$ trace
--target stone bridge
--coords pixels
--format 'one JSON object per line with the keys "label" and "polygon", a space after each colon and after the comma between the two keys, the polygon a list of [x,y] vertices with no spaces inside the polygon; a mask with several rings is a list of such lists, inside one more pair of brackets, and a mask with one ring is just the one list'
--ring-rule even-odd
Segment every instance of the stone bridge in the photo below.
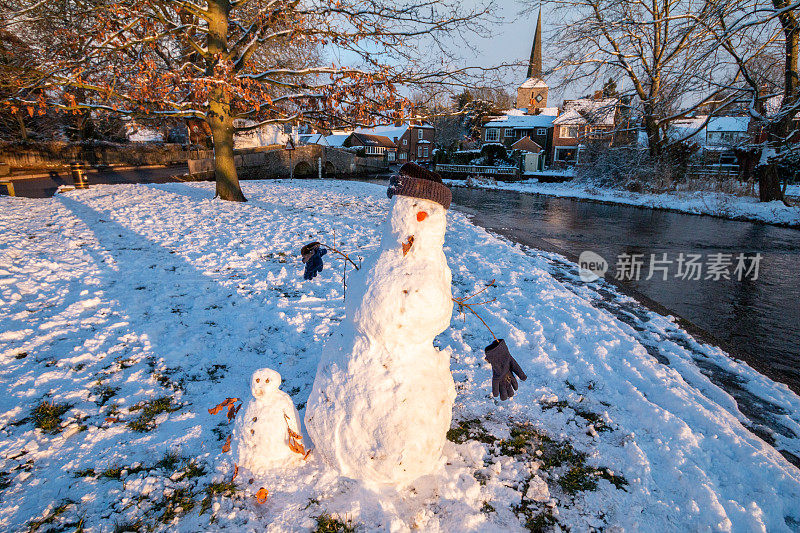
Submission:
{"label": "stone bridge", "polygon": [[[285,149],[280,146],[273,146],[242,150],[236,150],[235,161],[239,179],[255,179],[301,177],[334,177],[370,174],[385,171],[387,167],[386,159],[379,157],[361,157],[348,150],[318,145],[303,145],[292,149]],[[213,177],[214,162],[212,158],[188,160],[190,175],[200,179]]]}

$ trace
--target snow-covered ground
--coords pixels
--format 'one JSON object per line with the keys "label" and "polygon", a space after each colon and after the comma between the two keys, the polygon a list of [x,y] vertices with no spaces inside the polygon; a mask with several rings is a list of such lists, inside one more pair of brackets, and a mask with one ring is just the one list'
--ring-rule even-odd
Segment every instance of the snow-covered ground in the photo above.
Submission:
{"label": "snow-covered ground", "polygon": [[[586,199],[653,208],[668,209],[686,213],[711,215],[731,219],[756,221],[788,226],[800,227],[800,206],[788,207],[780,201],[760,203],[757,198],[738,196],[724,193],[698,192],[636,193],[623,190],[603,188],[578,182],[549,183],[539,182],[536,178],[517,182],[500,182],[486,181],[474,182],[472,186],[483,188],[506,190],[563,197]],[[800,186],[793,185],[787,188],[787,196],[800,196]],[[466,180],[444,180],[452,186],[467,186]]]}
{"label": "snow-covered ground", "polygon": [[[498,300],[480,308],[493,331],[500,332],[529,377],[512,400],[501,403],[490,398],[491,373],[481,351],[491,338],[475,316],[457,317],[435,343],[450,354],[458,394],[444,469],[406,490],[369,490],[329,470],[313,452],[299,467],[277,469],[260,478],[240,469],[235,479],[231,454],[221,451],[234,423],[207,410],[230,397],[247,399],[251,372],[266,365],[279,371],[302,417],[323,344],[343,317],[341,262],[327,255],[325,271],[313,281],[304,283],[298,249],[309,240],[338,241],[349,251],[376,247],[388,204],[384,187],[365,183],[310,181],[245,182],[246,205],[212,200],[213,183],[98,186],[41,200],[0,197],[0,422],[0,530],[81,528],[96,531],[143,527],[168,530],[307,530],[332,519],[370,530],[516,531],[556,524],[578,531],[610,527],[632,531],[788,531],[800,529],[800,473],[775,448],[800,455],[800,398],[713,347],[695,341],[670,318],[654,314],[602,282],[581,283],[575,266],[559,256],[516,246],[472,225],[464,215],[450,211],[445,250],[452,271],[454,296],[470,294],[494,278],[498,285],[487,292]],[[716,384],[732,386],[743,408]]]}

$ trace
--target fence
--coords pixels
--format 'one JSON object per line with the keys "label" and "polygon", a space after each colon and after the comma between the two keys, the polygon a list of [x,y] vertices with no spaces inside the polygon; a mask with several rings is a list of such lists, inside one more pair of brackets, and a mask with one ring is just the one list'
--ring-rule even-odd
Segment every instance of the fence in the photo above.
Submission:
{"label": "fence", "polygon": [[519,170],[517,167],[505,166],[488,166],[468,165],[436,164],[436,171],[443,174],[473,175],[490,176],[496,176],[515,177],[519,175]]}
{"label": "fence", "polygon": [[73,160],[80,160],[92,166],[128,165],[133,166],[183,164],[189,159],[208,157],[211,152],[202,150],[188,150],[185,146],[174,144],[142,144],[138,143],[124,144],[101,143],[93,144],[83,144],[59,142],[24,144],[0,143],[0,163],[8,164],[13,170],[43,170],[64,168]]}

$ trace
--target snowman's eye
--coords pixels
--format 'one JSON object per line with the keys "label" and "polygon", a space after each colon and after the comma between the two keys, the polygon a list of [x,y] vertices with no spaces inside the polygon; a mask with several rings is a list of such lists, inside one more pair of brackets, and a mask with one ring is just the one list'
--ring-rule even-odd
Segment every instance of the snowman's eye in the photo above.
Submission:
{"label": "snowman's eye", "polygon": [[267,383],[271,382],[270,381],[268,378],[264,381]]}
{"label": "snowman's eye", "polygon": [[416,217],[418,222],[421,222],[425,220],[428,216],[427,212],[423,211],[421,211],[417,213]]}
{"label": "snowman's eye", "polygon": [[260,383],[260,378],[256,378],[256,382],[259,383]]}

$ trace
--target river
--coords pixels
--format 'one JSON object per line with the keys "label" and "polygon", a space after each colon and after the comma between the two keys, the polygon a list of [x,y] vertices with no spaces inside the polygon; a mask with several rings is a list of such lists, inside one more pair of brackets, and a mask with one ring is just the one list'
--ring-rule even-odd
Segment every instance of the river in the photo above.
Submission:
{"label": "river", "polygon": [[[590,250],[605,258],[611,267],[605,279],[615,278],[614,264],[620,254],[642,254],[646,262],[640,279],[620,283],[622,290],[652,301],[710,334],[709,339],[772,379],[787,384],[797,393],[800,389],[800,230],[647,208],[503,191],[494,191],[452,187],[453,201],[457,209],[467,212],[475,223],[521,244],[560,253],[575,261],[582,251]],[[757,279],[752,279],[753,273],[743,279],[696,280],[675,278],[677,263],[670,265],[666,282],[659,271],[648,281],[646,267],[652,254],[661,259],[675,262],[680,254],[701,254],[705,261],[711,254],[731,254],[733,258],[744,252],[749,260],[756,253],[761,255]]]}

